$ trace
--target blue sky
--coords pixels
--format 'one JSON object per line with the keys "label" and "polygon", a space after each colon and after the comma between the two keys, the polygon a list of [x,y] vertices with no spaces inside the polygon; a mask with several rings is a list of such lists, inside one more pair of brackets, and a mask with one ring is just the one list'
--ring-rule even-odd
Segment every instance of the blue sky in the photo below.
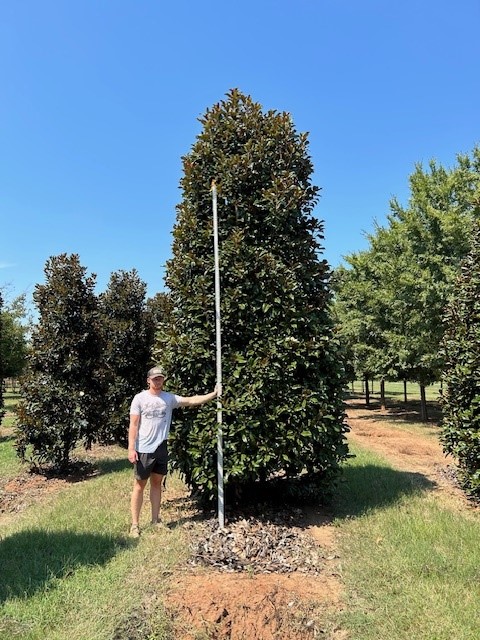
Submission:
{"label": "blue sky", "polygon": [[325,224],[324,256],[334,268],[342,262],[342,256],[367,247],[364,234],[372,230],[374,221],[383,222],[393,195],[406,205],[408,198],[408,178],[418,161],[426,165],[432,157],[445,166],[453,166],[457,152],[468,153],[480,142],[480,37],[480,3],[476,0],[405,0],[398,2],[367,0],[244,0],[240,2],[135,0],[0,0],[0,285],[12,297],[25,292],[30,301],[36,283],[44,283],[44,265],[49,256],[77,252],[88,273],[97,273],[98,292],[105,290],[112,271],[137,269],[151,296],[163,289],[163,265],[170,256],[175,207],[180,201],[181,157],[190,149],[201,129],[198,118],[235,86],[268,109],[290,112],[297,130],[310,132],[310,151],[315,169],[312,181],[322,188],[316,214]]}

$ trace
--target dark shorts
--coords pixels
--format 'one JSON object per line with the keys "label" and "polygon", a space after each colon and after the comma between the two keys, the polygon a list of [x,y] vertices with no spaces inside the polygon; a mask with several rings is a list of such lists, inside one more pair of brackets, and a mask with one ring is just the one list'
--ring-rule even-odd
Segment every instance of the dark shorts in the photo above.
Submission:
{"label": "dark shorts", "polygon": [[145,480],[150,477],[151,473],[155,473],[163,475],[167,475],[168,455],[167,442],[165,439],[154,452],[148,453],[141,453],[137,452],[138,458],[137,462],[134,465],[134,474],[136,479]]}

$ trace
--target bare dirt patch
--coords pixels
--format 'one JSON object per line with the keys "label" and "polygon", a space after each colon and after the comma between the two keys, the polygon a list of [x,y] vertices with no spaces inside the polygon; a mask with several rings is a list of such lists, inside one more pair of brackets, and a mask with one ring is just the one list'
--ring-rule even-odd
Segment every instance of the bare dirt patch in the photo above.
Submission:
{"label": "bare dirt patch", "polygon": [[[394,409],[367,408],[354,400],[348,403],[347,413],[350,430],[348,437],[349,442],[356,443],[385,457],[391,465],[400,470],[421,474],[431,482],[432,490],[443,494],[451,503],[459,508],[475,508],[472,502],[468,500],[456,481],[456,467],[453,460],[445,456],[439,438],[440,432],[436,423],[432,421],[426,423],[423,429],[418,427],[413,430],[410,424],[412,420],[411,412]],[[417,425],[419,419],[417,414]]]}
{"label": "bare dirt patch", "polygon": [[247,575],[249,574],[222,574],[214,571],[203,574],[191,574],[178,578],[174,583],[167,599],[168,605],[175,614],[182,616],[177,628],[177,638],[183,640],[195,640],[200,637],[218,640],[271,640],[276,639],[301,640],[320,637],[341,638],[340,630],[323,628],[319,623],[325,611],[338,604],[340,592],[338,580],[327,575],[314,577],[293,573],[285,575],[273,574]]}
{"label": "bare dirt patch", "polygon": [[187,509],[190,517],[182,523],[189,537],[191,553],[188,565],[172,577],[165,595],[165,605],[172,620],[175,640],[296,640],[322,637],[339,640],[345,636],[329,622],[331,612],[341,606],[342,586],[339,573],[339,558],[336,551],[333,529],[329,515],[319,508],[285,506],[279,509],[265,505],[239,511],[227,518],[224,530],[219,530],[217,519],[202,517],[187,497],[179,501],[179,495],[169,496],[169,491],[165,494],[164,512],[167,522],[171,515],[180,513],[177,505]]}
{"label": "bare dirt patch", "polygon": [[100,473],[95,463],[97,459],[105,457],[107,448],[94,445],[89,452],[75,462],[69,472],[64,475],[58,475],[47,470],[26,470],[17,476],[0,481],[0,523],[5,517],[21,512],[34,503],[66,487],[70,484],[86,480]]}
{"label": "bare dirt patch", "polygon": [[0,487],[0,515],[17,513],[22,511],[28,506],[37,500],[56,491],[66,484],[65,480],[49,478],[41,475],[26,473],[9,480]]}

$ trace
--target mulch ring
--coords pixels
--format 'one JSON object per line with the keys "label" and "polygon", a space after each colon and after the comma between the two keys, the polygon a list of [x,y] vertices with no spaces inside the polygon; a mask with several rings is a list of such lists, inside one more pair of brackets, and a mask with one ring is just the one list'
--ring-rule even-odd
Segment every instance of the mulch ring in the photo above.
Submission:
{"label": "mulch ring", "polygon": [[299,572],[318,575],[323,569],[325,557],[324,552],[310,535],[292,523],[301,520],[302,513],[300,509],[286,509],[272,513],[261,516],[251,515],[241,516],[227,523],[222,530],[218,525],[218,521],[213,518],[190,525],[191,547],[190,564],[208,566],[224,572],[281,573]]}

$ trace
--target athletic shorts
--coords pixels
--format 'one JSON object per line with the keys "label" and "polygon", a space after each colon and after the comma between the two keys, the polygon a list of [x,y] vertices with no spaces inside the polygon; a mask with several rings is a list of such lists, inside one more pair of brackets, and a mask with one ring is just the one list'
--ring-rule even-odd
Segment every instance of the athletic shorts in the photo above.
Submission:
{"label": "athletic shorts", "polygon": [[146,453],[141,453],[137,452],[138,458],[137,462],[134,465],[134,474],[136,479],[143,480],[148,479],[151,473],[155,473],[163,475],[167,475],[168,455],[167,442],[165,439],[154,452]]}

